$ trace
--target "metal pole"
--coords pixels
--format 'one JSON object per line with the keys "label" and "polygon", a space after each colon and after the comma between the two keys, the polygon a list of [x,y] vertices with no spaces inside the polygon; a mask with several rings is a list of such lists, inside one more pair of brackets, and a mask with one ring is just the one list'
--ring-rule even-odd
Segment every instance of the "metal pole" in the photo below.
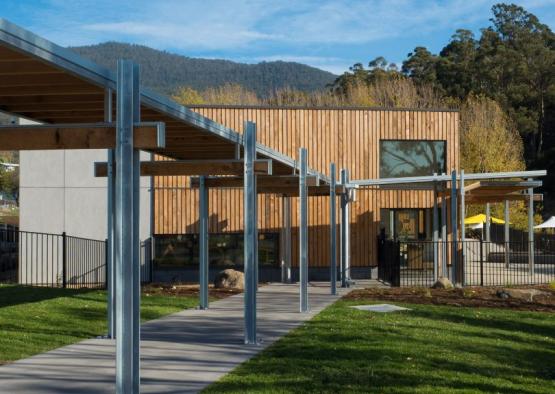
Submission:
{"label": "metal pole", "polygon": [[460,179],[459,183],[460,187],[460,212],[461,240],[461,254],[460,263],[458,266],[458,270],[461,276],[457,281],[464,286],[465,282],[465,258],[466,254],[465,247],[465,226],[464,221],[466,216],[465,207],[465,195],[464,174],[464,170],[461,170],[460,175]]}
{"label": "metal pole", "polygon": [[[133,243],[133,312],[133,393],[139,393],[140,389],[140,311],[141,289],[141,249],[140,224],[140,150],[133,148]],[[133,64],[133,68],[132,81],[133,85],[132,100],[133,106],[132,110],[133,118],[133,122],[137,123],[141,121],[140,108],[140,95],[139,68],[139,64]]]}
{"label": "metal pole", "polygon": [[330,185],[330,287],[331,295],[336,295],[337,267],[337,250],[336,217],[336,168],[335,163],[330,163],[330,176],[331,180]]}
{"label": "metal pole", "polygon": [[108,327],[108,338],[115,338],[115,275],[114,252],[114,206],[115,194],[114,185],[115,181],[114,164],[115,154],[113,148],[108,151],[108,166],[107,189],[107,251],[106,255],[107,275],[107,281]]}
{"label": "metal pole", "polygon": [[442,224],[441,223],[442,238],[442,277],[448,277],[447,267],[448,249],[447,244],[448,246],[447,225],[447,205],[446,196],[447,195],[443,194],[441,200],[441,218]]}
{"label": "metal pole", "polygon": [[291,198],[287,196],[283,196],[284,209],[285,231],[284,243],[285,273],[285,282],[290,284],[292,280],[291,273],[292,254],[291,243],[292,238],[291,229]]}
{"label": "metal pole", "polygon": [[135,339],[139,334],[135,325],[134,284],[136,277],[134,273],[134,263],[136,245],[134,233],[136,219],[134,206],[139,203],[134,192],[135,174],[135,166],[133,142],[134,104],[134,96],[139,94],[134,89],[134,81],[135,67],[131,61],[119,60],[117,71],[117,124],[116,157],[115,224],[114,238],[115,246],[116,283],[116,390],[117,394],[138,393],[139,377],[135,372],[135,368],[138,364],[135,359],[139,353],[134,351]]}
{"label": "metal pole", "polygon": [[300,312],[306,312],[309,310],[308,301],[308,192],[306,183],[307,171],[307,150],[304,148],[299,148],[299,155],[300,166],[299,173],[299,259],[300,305]]}
{"label": "metal pole", "polygon": [[65,230],[62,234],[62,287],[65,288],[67,287],[67,236]]}
{"label": "metal pole", "polygon": [[[535,256],[534,235],[534,208],[533,201],[534,197],[533,188],[529,188],[528,191],[529,196],[528,211],[528,235],[529,249],[528,247],[529,255],[529,273],[530,275],[534,274],[534,264],[535,264],[534,260]],[[532,179],[530,178],[527,180],[532,181]]]}
{"label": "metal pole", "polygon": [[[345,216],[346,220],[345,233],[346,240],[345,241],[345,270],[346,286],[350,287],[351,282],[350,257],[350,205],[350,201],[352,189],[348,189],[345,198]],[[350,179],[349,176],[349,171],[350,170],[346,169],[346,182],[348,183]]]}
{"label": "metal pole", "polygon": [[[107,227],[106,260],[106,278],[107,300],[107,338],[115,338],[115,276],[114,253],[114,183],[115,179],[114,168],[114,156],[115,154],[113,149],[107,149]],[[111,89],[106,89],[104,100],[104,121],[110,123],[112,122],[113,103],[112,102],[113,93]]]}
{"label": "metal pole", "polygon": [[[347,287],[346,268],[347,252],[348,254],[347,237],[348,218],[347,205],[347,196],[345,192],[340,196],[341,210],[340,233],[340,271],[341,287]],[[347,181],[347,176],[346,169],[341,169],[340,174],[341,185],[346,185]]]}
{"label": "metal pole", "polygon": [[199,309],[207,309],[209,305],[208,298],[209,259],[208,250],[208,192],[205,181],[205,177],[201,175],[199,185],[199,231],[200,235],[199,244],[199,267],[200,265],[199,274],[200,290]]}
{"label": "metal pole", "polygon": [[252,122],[245,122],[244,141],[244,268],[245,274],[244,309],[245,331],[245,344],[257,344],[256,321],[256,272],[255,265],[257,261],[256,255],[257,255],[256,241],[257,235],[257,224],[256,217],[257,203],[256,180],[253,163],[256,153],[256,125]]}
{"label": "metal pole", "polygon": [[[155,249],[155,241],[154,237],[156,228],[155,229],[156,207],[155,200],[156,196],[156,192],[155,177],[151,175],[150,180],[150,221],[149,228],[150,235],[149,274],[149,281],[150,283],[154,282],[154,271]],[[155,160],[155,154],[151,152],[150,156],[150,160],[154,162]]]}
{"label": "metal pole", "polygon": [[439,232],[438,215],[437,192],[437,185],[434,181],[433,200],[433,214],[432,223],[433,227],[432,231],[433,235],[433,277],[435,282],[438,278],[438,270],[439,258],[438,254]]}
{"label": "metal pole", "polygon": [[510,250],[510,229],[509,225],[510,219],[509,200],[505,200],[504,203],[504,232],[505,254],[505,262],[506,268],[509,268],[510,258],[510,254],[509,256]]}
{"label": "metal pole", "polygon": [[458,250],[457,239],[458,236],[457,231],[458,224],[457,221],[457,175],[456,170],[452,170],[451,191],[451,217],[452,239],[452,245],[451,268],[451,280],[454,281],[455,279]]}
{"label": "metal pole", "polygon": [[486,215],[485,234],[485,238],[486,242],[490,242],[491,240],[491,208],[490,203],[486,203]]}

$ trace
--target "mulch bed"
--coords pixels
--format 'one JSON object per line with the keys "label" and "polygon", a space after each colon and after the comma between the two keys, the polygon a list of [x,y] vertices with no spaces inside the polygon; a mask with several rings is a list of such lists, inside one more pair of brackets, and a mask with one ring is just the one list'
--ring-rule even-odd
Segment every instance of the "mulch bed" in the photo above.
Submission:
{"label": "mulch bed", "polygon": [[377,300],[384,301],[403,302],[417,304],[429,304],[474,307],[507,308],[518,310],[550,312],[555,312],[555,289],[547,285],[537,285],[539,286],[511,287],[512,288],[536,289],[545,293],[535,296],[533,301],[522,300],[514,298],[504,299],[497,296],[497,291],[503,287],[470,287],[450,289],[438,289],[405,287],[391,288],[370,288],[353,291],[344,297],[344,299],[351,300]]}
{"label": "mulch bed", "polygon": [[[199,296],[199,284],[150,284],[143,287],[143,294],[158,295],[183,296]],[[226,298],[226,297],[241,293],[243,292],[243,290],[237,289],[228,289],[216,288],[210,285],[209,292],[209,296],[218,299]]]}

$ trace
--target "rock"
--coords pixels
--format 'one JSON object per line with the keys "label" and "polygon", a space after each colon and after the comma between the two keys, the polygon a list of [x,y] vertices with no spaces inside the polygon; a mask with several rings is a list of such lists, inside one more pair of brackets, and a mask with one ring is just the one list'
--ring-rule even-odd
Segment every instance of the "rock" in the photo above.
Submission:
{"label": "rock", "polygon": [[505,299],[509,298],[518,299],[530,302],[534,301],[534,297],[545,294],[547,293],[536,289],[520,289],[506,288],[497,291],[497,296]]}
{"label": "rock", "polygon": [[440,277],[433,285],[432,288],[437,289],[451,289],[454,287],[452,283],[448,278],[444,277]]}
{"label": "rock", "polygon": [[214,286],[217,288],[225,288],[244,289],[244,276],[243,272],[237,271],[233,269],[225,269],[217,274],[214,281]]}

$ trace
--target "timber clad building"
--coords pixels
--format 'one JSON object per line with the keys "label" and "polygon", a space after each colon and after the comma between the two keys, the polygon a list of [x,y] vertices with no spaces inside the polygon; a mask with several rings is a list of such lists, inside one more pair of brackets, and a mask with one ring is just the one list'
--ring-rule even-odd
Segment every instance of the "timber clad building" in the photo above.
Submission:
{"label": "timber clad building", "polygon": [[[335,162],[338,169],[348,169],[350,179],[371,179],[439,174],[459,168],[459,115],[457,111],[441,110],[409,110],[362,108],[281,108],[229,106],[205,106],[192,108],[197,112],[232,129],[241,131],[246,120],[257,124],[257,141],[293,158],[297,158],[299,147],[308,147],[308,166],[329,176],[329,162]],[[371,267],[377,266],[377,240],[380,235],[410,240],[432,240],[432,190],[389,190],[382,188],[356,190],[355,201],[350,204],[350,253],[352,277],[369,277]],[[155,177],[153,212],[156,259],[156,272],[160,279],[188,278],[184,273],[196,271],[198,266],[198,191],[191,188],[188,177]],[[242,233],[243,229],[242,188],[209,190],[210,265],[213,270],[242,265],[243,254]],[[292,267],[298,267],[298,199],[277,194],[258,194],[259,260],[261,268],[261,280],[279,279],[281,263],[285,257],[280,243],[284,242],[285,200],[290,199],[290,217],[292,229]],[[325,279],[329,274],[329,196],[310,196],[309,201],[309,263],[311,279]],[[295,279],[298,270],[291,271]]]}

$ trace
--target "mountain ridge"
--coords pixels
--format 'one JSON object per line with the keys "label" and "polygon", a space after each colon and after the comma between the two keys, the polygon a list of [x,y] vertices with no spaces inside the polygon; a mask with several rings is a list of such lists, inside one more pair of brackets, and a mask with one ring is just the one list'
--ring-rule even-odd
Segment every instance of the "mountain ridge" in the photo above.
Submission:
{"label": "mountain ridge", "polygon": [[131,59],[141,65],[141,78],[144,85],[165,94],[173,94],[179,87],[188,86],[197,90],[220,86],[226,83],[237,83],[254,92],[261,97],[265,97],[275,90],[288,87],[308,92],[324,88],[335,80],[337,76],[329,72],[307,65],[294,62],[278,61],[260,62],[255,64],[241,63],[229,60],[219,59],[194,58],[148,47],[143,45],[114,42],[107,42],[99,44],[69,48],[82,56],[111,69],[115,69],[118,57]]}

